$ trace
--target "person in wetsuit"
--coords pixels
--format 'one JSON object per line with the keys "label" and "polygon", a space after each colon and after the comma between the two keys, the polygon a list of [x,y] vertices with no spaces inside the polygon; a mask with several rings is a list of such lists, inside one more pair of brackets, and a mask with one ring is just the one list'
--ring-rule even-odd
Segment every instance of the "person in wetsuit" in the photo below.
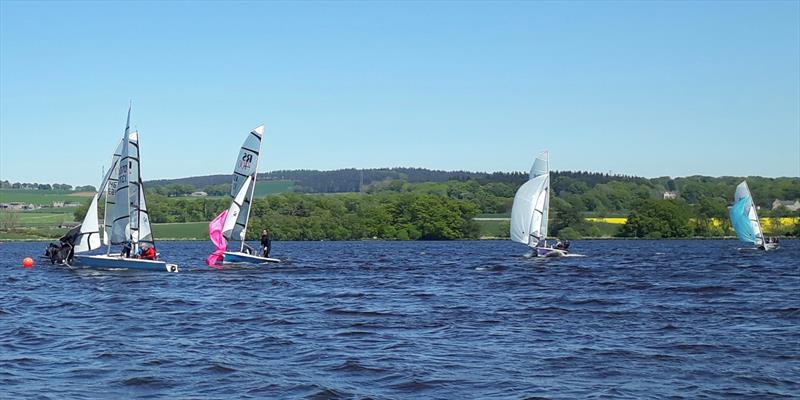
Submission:
{"label": "person in wetsuit", "polygon": [[271,237],[270,233],[268,229],[264,229],[262,232],[261,238],[260,242],[262,247],[263,257],[268,258],[271,250]]}

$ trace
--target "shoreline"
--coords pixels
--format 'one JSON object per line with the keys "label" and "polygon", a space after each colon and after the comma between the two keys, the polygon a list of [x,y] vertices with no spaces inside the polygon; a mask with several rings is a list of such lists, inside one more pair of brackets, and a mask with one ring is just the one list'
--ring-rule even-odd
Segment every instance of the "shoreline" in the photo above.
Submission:
{"label": "shoreline", "polygon": [[[373,239],[335,240],[273,240],[277,242],[445,242],[472,241],[476,242],[487,241],[506,241],[510,240],[509,238],[495,237],[483,237],[476,239],[431,240],[395,240]],[[739,240],[734,236],[727,236],[725,237],[691,237],[650,239],[646,238],[626,237],[588,237],[572,240],[572,242],[583,241],[604,241],[611,240],[640,241],[644,240],[649,241],[665,241],[688,240],[696,240],[700,241],[709,240]],[[25,238],[23,239],[0,239],[0,243],[17,242],[48,242],[57,241],[59,238]],[[158,242],[195,241],[202,242],[209,241],[209,238],[159,238]],[[800,240],[800,237],[788,236],[770,236],[785,240]],[[557,238],[548,238],[548,240],[557,240]],[[254,242],[259,239],[254,239],[247,242]]]}

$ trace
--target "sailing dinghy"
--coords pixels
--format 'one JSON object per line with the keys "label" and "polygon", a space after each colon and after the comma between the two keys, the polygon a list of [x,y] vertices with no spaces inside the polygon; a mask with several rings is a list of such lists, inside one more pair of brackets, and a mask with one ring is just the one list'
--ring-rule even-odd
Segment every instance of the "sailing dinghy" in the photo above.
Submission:
{"label": "sailing dinghy", "polygon": [[757,249],[766,250],[773,250],[780,246],[776,243],[766,243],[757,213],[756,207],[753,201],[752,195],[745,180],[736,187],[734,198],[734,203],[729,212],[732,225],[739,239],[743,242],[755,245]]}
{"label": "sailing dinghy", "polygon": [[[154,238],[152,234],[140,170],[139,134],[135,131],[130,133],[130,107],[129,109],[124,135],[112,158],[112,164],[91,202],[74,245],[74,257],[71,267],[110,269],[129,269],[178,272],[178,267],[174,264],[169,264],[164,261],[122,257],[118,254],[111,254],[111,246],[129,244],[132,248],[131,254],[136,254],[141,247],[154,246]],[[105,192],[106,198],[103,244],[107,245],[107,253],[103,255],[79,255],[100,248],[101,244],[98,216],[98,201]]]}
{"label": "sailing dinghy", "polygon": [[280,262],[280,259],[263,257],[245,251],[245,240],[252,200],[256,183],[258,164],[264,130],[263,124],[250,131],[240,149],[233,172],[230,195],[231,199],[230,207],[214,219],[209,225],[209,233],[212,241],[218,249],[207,258],[207,265],[214,266],[221,264],[263,264]]}
{"label": "sailing dinghy", "polygon": [[567,255],[567,250],[557,249],[547,246],[550,184],[549,159],[548,152],[544,151],[535,159],[529,176],[529,180],[518,189],[513,202],[510,225],[510,234],[511,240],[529,246],[532,250],[532,255],[547,257],[555,257]]}

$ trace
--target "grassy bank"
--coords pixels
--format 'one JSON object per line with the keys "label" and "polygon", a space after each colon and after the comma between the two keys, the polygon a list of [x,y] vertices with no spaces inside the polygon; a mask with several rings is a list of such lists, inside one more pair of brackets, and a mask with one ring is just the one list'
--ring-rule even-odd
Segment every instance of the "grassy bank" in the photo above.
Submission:
{"label": "grassy bank", "polygon": [[178,239],[182,240],[199,239],[197,240],[208,239],[208,222],[190,222],[186,223],[176,223],[154,224],[152,226],[153,233],[157,240],[161,240]]}
{"label": "grassy bank", "polygon": [[0,189],[0,203],[21,203],[48,206],[55,202],[82,202],[91,197],[95,193],[57,190],[37,190],[15,189]]}

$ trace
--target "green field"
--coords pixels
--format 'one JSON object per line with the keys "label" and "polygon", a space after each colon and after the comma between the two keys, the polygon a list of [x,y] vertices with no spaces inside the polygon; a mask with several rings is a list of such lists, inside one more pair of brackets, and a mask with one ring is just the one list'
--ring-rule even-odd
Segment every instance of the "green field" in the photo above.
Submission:
{"label": "green field", "polygon": [[17,240],[21,239],[48,240],[56,239],[64,235],[68,230],[67,228],[45,227],[35,228],[29,227],[25,227],[10,232],[6,231],[0,230],[0,240]]}
{"label": "green field", "polygon": [[73,217],[74,208],[66,208],[64,209],[48,209],[47,213],[43,210],[27,211],[22,211],[0,210],[0,229],[17,228],[56,228],[63,225],[74,225],[74,215]]}
{"label": "green field", "polygon": [[0,189],[0,203],[9,203],[16,202],[29,204],[46,205],[51,205],[54,201],[75,202],[81,203],[94,194],[91,193],[57,190],[39,190],[17,189]]}
{"label": "green field", "polygon": [[269,195],[282,193],[289,192],[289,190],[294,184],[294,182],[289,180],[273,180],[269,181],[260,181],[256,183],[256,187],[254,193],[254,197],[264,197]]}
{"label": "green field", "polygon": [[175,223],[153,224],[152,225],[153,234],[156,240],[163,239],[208,239],[208,222],[189,222],[187,223]]}

